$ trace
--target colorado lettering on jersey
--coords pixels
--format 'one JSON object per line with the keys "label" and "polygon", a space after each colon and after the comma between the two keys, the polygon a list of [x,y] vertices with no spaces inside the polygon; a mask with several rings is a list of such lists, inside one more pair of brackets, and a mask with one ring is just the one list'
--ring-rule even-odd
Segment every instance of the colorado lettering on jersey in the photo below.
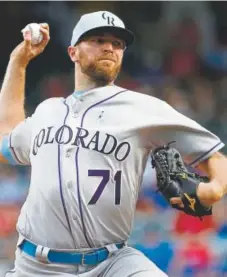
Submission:
{"label": "colorado lettering on jersey", "polygon": [[116,160],[121,161],[125,160],[128,156],[131,149],[131,145],[126,141],[119,143],[116,137],[112,135],[106,133],[104,134],[99,131],[94,132],[90,132],[86,129],[80,127],[76,127],[76,133],[70,126],[66,125],[62,125],[58,130],[54,130],[54,125],[40,130],[40,132],[36,135],[33,143],[32,152],[33,155],[37,155],[39,149],[42,145],[55,143],[60,144],[70,144],[75,146],[93,150],[106,155],[113,154]]}

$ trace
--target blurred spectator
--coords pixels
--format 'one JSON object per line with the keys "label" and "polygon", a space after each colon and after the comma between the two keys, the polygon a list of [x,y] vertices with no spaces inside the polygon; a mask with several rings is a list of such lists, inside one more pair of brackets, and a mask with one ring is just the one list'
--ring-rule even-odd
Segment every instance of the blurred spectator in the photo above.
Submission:
{"label": "blurred spectator", "polygon": [[197,79],[191,80],[191,82],[189,86],[191,92],[192,92],[190,96],[191,98],[192,107],[195,114],[195,118],[202,124],[205,126],[215,115],[216,113],[217,104],[215,100],[215,97],[212,85],[208,80],[205,80],[201,78],[202,79]]}
{"label": "blurred spectator", "polygon": [[180,260],[184,259],[185,260],[186,260],[187,267],[190,267],[195,269],[196,270],[203,270],[208,268],[210,263],[211,263],[212,256],[210,254],[211,252],[208,246],[204,244],[198,240],[194,239],[192,239],[186,244],[185,248],[180,251],[179,256]]}
{"label": "blurred spectator", "polygon": [[197,44],[198,46],[200,36],[198,27],[195,21],[190,17],[186,14],[187,15],[183,15],[182,20],[176,28],[172,30],[169,36],[169,48],[167,56],[166,63],[167,74],[168,74],[176,78],[183,78],[197,74],[199,67],[199,58],[197,54]]}
{"label": "blurred spectator", "polygon": [[194,112],[191,107],[187,96],[185,92],[173,83],[167,83],[165,87],[163,89],[162,97],[165,101],[179,112],[191,118],[195,117]]}
{"label": "blurred spectator", "polygon": [[19,216],[20,206],[16,205],[11,205],[7,204],[9,205],[0,205],[0,239],[11,236],[16,230],[15,228],[18,216]]}
{"label": "blurred spectator", "polygon": [[182,212],[178,212],[176,216],[175,226],[174,230],[179,234],[188,233],[195,235],[196,235],[201,232],[210,232],[215,230],[216,226],[212,216],[207,216],[202,219],[204,220],[200,220],[200,219],[186,214]]}
{"label": "blurred spectator", "polygon": [[135,244],[134,247],[139,250],[141,251],[150,259],[160,268],[165,272],[168,272],[169,267],[174,255],[174,246],[172,242],[168,239],[168,237],[163,236],[161,229],[160,231],[160,226],[157,222],[157,224],[153,224],[145,227],[145,235],[143,240],[141,244],[139,243]]}
{"label": "blurred spectator", "polygon": [[197,238],[196,237],[192,238],[189,237],[185,243],[180,247],[177,248],[176,251],[173,262],[171,266],[171,273],[175,276],[189,276],[193,277],[198,275],[196,274],[202,273],[202,277],[207,272],[209,272],[211,263],[212,261],[212,254],[211,250],[208,245],[202,242]]}

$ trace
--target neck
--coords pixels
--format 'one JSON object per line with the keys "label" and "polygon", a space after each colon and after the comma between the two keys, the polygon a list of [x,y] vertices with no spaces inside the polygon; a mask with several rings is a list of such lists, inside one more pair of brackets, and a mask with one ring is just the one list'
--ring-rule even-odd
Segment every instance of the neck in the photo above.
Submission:
{"label": "neck", "polygon": [[99,87],[111,85],[114,83],[112,82],[106,82],[94,80],[80,71],[78,70],[76,70],[75,77],[75,92],[80,91],[84,91],[93,89]]}

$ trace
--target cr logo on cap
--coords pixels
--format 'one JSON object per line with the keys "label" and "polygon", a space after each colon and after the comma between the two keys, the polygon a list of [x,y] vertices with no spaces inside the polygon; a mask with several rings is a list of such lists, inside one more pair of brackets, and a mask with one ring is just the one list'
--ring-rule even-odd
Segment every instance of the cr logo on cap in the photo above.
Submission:
{"label": "cr logo on cap", "polygon": [[107,20],[108,25],[112,25],[115,26],[114,21],[115,20],[114,17],[108,16],[107,16],[105,12],[102,14],[102,18],[106,20]]}

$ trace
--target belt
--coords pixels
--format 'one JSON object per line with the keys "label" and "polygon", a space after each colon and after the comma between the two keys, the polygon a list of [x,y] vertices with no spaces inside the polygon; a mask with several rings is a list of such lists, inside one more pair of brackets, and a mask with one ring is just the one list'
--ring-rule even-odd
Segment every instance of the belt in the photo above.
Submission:
{"label": "belt", "polygon": [[124,247],[126,243],[120,243],[109,245],[105,247],[89,252],[85,253],[71,252],[67,252],[52,250],[46,247],[38,245],[26,240],[24,240],[19,247],[21,250],[30,256],[44,263],[53,263],[70,264],[93,265],[95,265],[107,259],[112,251],[115,250],[115,251]]}

